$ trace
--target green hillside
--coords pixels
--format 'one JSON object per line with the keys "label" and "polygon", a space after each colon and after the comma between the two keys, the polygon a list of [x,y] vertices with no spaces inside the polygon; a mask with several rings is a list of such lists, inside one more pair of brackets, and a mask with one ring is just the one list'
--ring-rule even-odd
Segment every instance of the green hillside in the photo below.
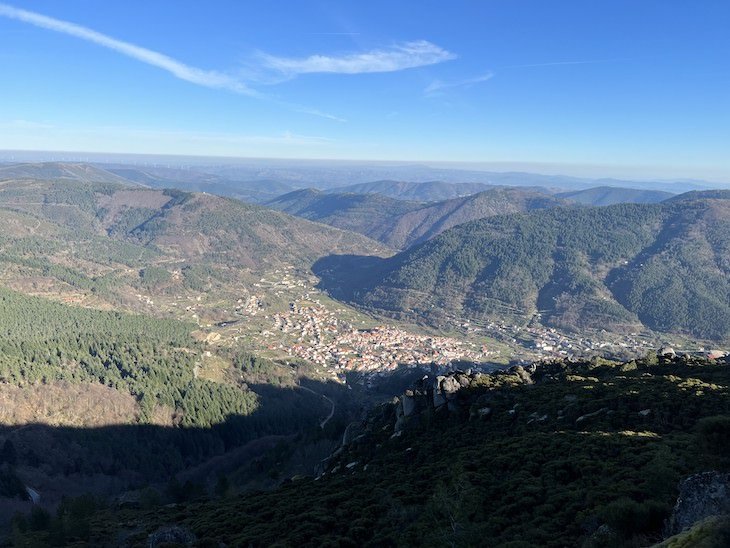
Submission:
{"label": "green hillside", "polygon": [[676,201],[690,201],[700,199],[722,199],[726,200],[730,199],[730,189],[714,189],[716,190],[691,191],[675,196],[666,201],[678,202]]}
{"label": "green hillside", "polygon": [[397,249],[403,249],[427,240],[454,226],[475,220],[509,213],[526,212],[565,205],[561,200],[539,192],[520,188],[496,188],[468,196],[435,203],[404,214],[398,219],[385,243]]}
{"label": "green hillside", "polygon": [[268,207],[311,220],[362,234],[389,245],[393,244],[393,231],[404,214],[422,208],[422,203],[395,199],[377,194],[337,193],[328,193],[313,189],[304,189],[285,194],[265,204]]}
{"label": "green hillside", "polygon": [[19,213],[31,216],[40,226],[22,235],[25,242],[45,240],[37,245],[58,246],[60,233],[73,240],[107,239],[110,243],[94,246],[101,252],[108,246],[113,247],[121,243],[142,247],[152,253],[164,253],[182,259],[203,260],[253,268],[287,263],[305,267],[317,258],[332,253],[378,253],[383,247],[360,235],[326,227],[278,212],[226,198],[205,194],[193,194],[175,190],[159,190],[123,187],[112,183],[92,183],[76,181],[12,180],[0,183],[0,213],[14,215]]}
{"label": "green hillside", "polygon": [[166,408],[172,416],[176,409],[181,413],[179,419],[183,425],[209,425],[222,422],[230,414],[247,414],[255,408],[256,398],[254,394],[197,379],[193,372],[202,351],[202,346],[189,335],[196,326],[172,321],[67,306],[42,299],[26,296],[0,288],[0,302],[3,312],[0,318],[0,378],[2,382],[19,386],[66,381],[73,383],[97,383],[131,394],[139,404],[139,414],[129,420],[149,422],[156,407]]}
{"label": "green hillside", "polygon": [[[247,469],[247,458],[265,453],[278,443],[284,443],[302,431],[319,431],[318,425],[330,408],[318,392],[296,389],[298,371],[294,367],[254,356],[241,347],[212,347],[195,336],[197,326],[176,321],[70,306],[0,288],[0,448],[10,443],[14,457],[7,463],[0,450],[0,544],[13,505],[28,498],[25,492],[9,488],[21,481],[42,493],[44,506],[53,508],[62,498],[87,493],[108,497],[150,484],[165,484],[176,474],[185,473],[202,486],[209,478],[194,468],[205,463],[208,471],[244,469],[240,481],[244,484],[259,472]],[[213,360],[222,370],[215,380],[202,377],[201,370]]]}
{"label": "green hillside", "polygon": [[562,208],[489,218],[460,225],[427,242],[370,267],[368,271],[349,276],[347,266],[337,265],[333,259],[315,266],[333,292],[370,308],[440,321],[448,314],[463,318],[486,319],[509,317],[525,322],[540,314],[542,323],[569,329],[593,328],[622,330],[639,328],[641,323],[657,331],[686,333],[696,337],[726,340],[730,335],[730,200],[688,200],[658,205],[623,204],[601,208],[567,209]]}

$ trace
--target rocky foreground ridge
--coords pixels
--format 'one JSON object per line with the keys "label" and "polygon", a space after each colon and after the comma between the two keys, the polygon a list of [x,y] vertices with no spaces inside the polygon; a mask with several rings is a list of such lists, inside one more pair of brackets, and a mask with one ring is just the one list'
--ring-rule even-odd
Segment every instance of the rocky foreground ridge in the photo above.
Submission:
{"label": "rocky foreground ridge", "polygon": [[[704,356],[678,355],[670,348],[661,348],[654,357],[622,363],[596,358],[592,360],[558,360],[534,363],[527,366],[519,365],[489,373],[469,369],[452,371],[438,376],[426,375],[401,395],[372,412],[357,429],[371,431],[376,424],[384,430],[383,422],[392,422],[393,436],[398,436],[406,428],[417,425],[426,413],[463,419],[489,419],[495,412],[501,412],[515,422],[521,419],[527,424],[545,422],[551,418],[568,427],[581,425],[601,415],[612,416],[617,410],[607,406],[596,408],[574,395],[565,394],[562,405],[553,416],[534,411],[526,415],[520,404],[511,389],[536,385],[554,385],[567,382],[592,381],[598,384],[606,375],[614,376],[618,373],[639,373],[641,379],[662,379],[669,375],[671,380],[676,380],[670,372],[679,367],[730,366],[730,354],[719,354],[716,359],[709,359]],[[341,454],[350,439],[361,440],[365,437],[361,431],[358,436],[347,436],[337,455]],[[635,414],[648,421],[653,409],[638,409]],[[620,380],[629,380],[628,376],[619,375]]]}
{"label": "rocky foreground ridge", "polygon": [[[668,435],[677,427],[695,421],[694,432],[702,431],[702,420],[695,415],[700,398],[718,396],[721,410],[728,411],[728,385],[707,382],[688,374],[702,370],[728,373],[730,355],[721,355],[716,359],[687,355],[677,356],[672,349],[661,349],[657,355],[624,363],[612,363],[607,360],[542,362],[489,373],[470,370],[459,370],[436,376],[424,376],[400,396],[376,409],[360,425],[351,425],[341,447],[327,461],[325,475],[369,470],[375,458],[372,447],[388,452],[388,444],[399,438],[410,439],[409,453],[415,451],[421,436],[431,436],[435,429],[456,423],[487,423],[501,435],[516,435],[560,429],[555,433],[573,432],[587,434],[592,431],[608,437],[612,431],[622,436],[655,439]],[[661,545],[684,546],[682,538],[698,539],[694,532],[709,540],[707,546],[724,546],[730,532],[730,474],[710,470],[685,477],[677,486],[679,493],[671,514],[665,509],[661,526],[649,540],[672,537]],[[614,527],[595,519],[592,524],[582,524],[591,534],[583,538],[587,546],[608,546],[623,542],[625,536]],[[710,418],[721,422],[702,445],[718,444],[709,452],[730,453],[730,416],[720,415]],[[680,393],[677,399],[656,388],[668,382],[676,386]],[[706,464],[727,464],[726,459],[703,459]],[[530,396],[544,396],[546,389],[554,393],[548,398]],[[573,383],[583,390],[570,390]],[[449,440],[444,436],[445,451]]]}

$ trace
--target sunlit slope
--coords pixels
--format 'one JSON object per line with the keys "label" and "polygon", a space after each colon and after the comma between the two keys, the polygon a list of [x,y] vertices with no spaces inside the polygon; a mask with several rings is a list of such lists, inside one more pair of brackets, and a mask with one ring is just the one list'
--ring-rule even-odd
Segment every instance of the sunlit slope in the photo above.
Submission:
{"label": "sunlit slope", "polygon": [[[0,211],[12,216],[20,213],[34,217],[37,222],[52,224],[72,238],[93,237],[107,238],[167,253],[180,258],[200,259],[253,268],[286,263],[304,267],[319,257],[334,253],[379,253],[384,247],[360,235],[324,226],[268,209],[213,195],[188,193],[180,191],[130,188],[108,183],[86,183],[75,181],[37,181],[7,181],[0,184]],[[50,228],[45,234],[51,242],[59,239]],[[43,238],[43,231],[35,231],[31,236]]]}
{"label": "sunlit slope", "polygon": [[450,314],[463,318],[482,319],[511,317],[524,322],[540,314],[542,323],[570,329],[589,327],[622,330],[640,328],[642,323],[655,330],[686,333],[701,338],[727,339],[730,335],[730,265],[728,258],[730,235],[730,199],[694,199],[655,205],[624,204],[601,208],[557,209],[496,217],[462,224],[425,243],[373,266],[371,275],[357,277],[343,292],[361,305],[395,313],[408,313],[434,319]]}

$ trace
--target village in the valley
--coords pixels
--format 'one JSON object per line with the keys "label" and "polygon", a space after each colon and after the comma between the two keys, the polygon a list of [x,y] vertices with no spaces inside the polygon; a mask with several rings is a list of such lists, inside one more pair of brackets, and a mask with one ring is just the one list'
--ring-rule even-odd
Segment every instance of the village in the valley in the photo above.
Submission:
{"label": "village in the valley", "polygon": [[[453,319],[453,336],[441,336],[426,332],[422,329],[371,318],[366,323],[351,309],[329,299],[311,283],[293,275],[290,270],[279,270],[256,282],[254,289],[263,294],[240,299],[237,305],[237,314],[244,316],[263,316],[265,327],[258,333],[258,342],[269,351],[309,361],[321,367],[335,370],[386,371],[404,365],[436,365],[447,366],[455,362],[466,361],[487,366],[512,362],[597,355],[645,355],[662,342],[650,333],[632,333],[620,334],[601,332],[573,335],[534,322],[527,327],[506,322],[471,322]],[[264,308],[265,296],[272,293],[281,297],[290,297],[285,310],[273,312]]]}
{"label": "village in the valley", "polygon": [[661,340],[653,332],[620,334],[597,331],[589,333],[571,334],[533,322],[528,325],[519,325],[505,321],[476,322],[455,318],[450,319],[450,337],[422,327],[368,316],[332,299],[315,287],[315,281],[294,273],[292,269],[279,269],[250,284],[224,312],[228,314],[225,320],[201,323],[197,313],[207,316],[204,296],[200,295],[185,310],[200,325],[211,330],[212,340],[225,340],[229,336],[236,341],[246,338],[248,344],[266,351],[271,355],[305,360],[333,374],[346,371],[376,372],[392,370],[402,366],[435,365],[446,367],[461,362],[469,362],[486,368],[536,360],[602,355],[627,357],[644,355],[667,343],[682,348],[681,343]]}
{"label": "village in the valley", "polygon": [[270,344],[268,348],[283,350],[296,357],[308,360],[320,366],[328,366],[340,369],[367,371],[394,369],[402,364],[423,365],[430,364],[447,365],[456,360],[467,360],[479,363],[489,360],[490,353],[485,345],[479,346],[474,343],[463,342],[453,338],[415,334],[396,327],[384,325],[366,329],[359,329],[338,319],[336,311],[330,311],[315,298],[307,294],[303,300],[290,303],[290,312],[272,315],[272,329],[264,332],[262,336],[275,339],[278,333],[292,334],[295,342],[287,347],[282,342]]}

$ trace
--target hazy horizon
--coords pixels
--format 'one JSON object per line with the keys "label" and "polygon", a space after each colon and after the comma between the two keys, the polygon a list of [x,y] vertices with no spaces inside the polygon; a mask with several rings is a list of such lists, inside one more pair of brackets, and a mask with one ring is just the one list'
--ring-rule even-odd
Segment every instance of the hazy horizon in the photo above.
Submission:
{"label": "hazy horizon", "polygon": [[521,173],[591,180],[612,179],[637,183],[664,182],[681,182],[706,183],[712,186],[730,187],[730,175],[724,177],[689,169],[671,169],[646,166],[629,166],[569,165],[532,162],[458,162],[403,160],[303,158],[206,156],[159,154],[116,153],[80,151],[6,150],[0,150],[0,162],[6,163],[65,162],[75,162],[101,164],[126,164],[140,166],[190,169],[216,165],[241,166],[261,164],[261,166],[316,167],[338,168],[364,166],[368,167],[411,168],[419,167],[468,172],[501,173]]}

